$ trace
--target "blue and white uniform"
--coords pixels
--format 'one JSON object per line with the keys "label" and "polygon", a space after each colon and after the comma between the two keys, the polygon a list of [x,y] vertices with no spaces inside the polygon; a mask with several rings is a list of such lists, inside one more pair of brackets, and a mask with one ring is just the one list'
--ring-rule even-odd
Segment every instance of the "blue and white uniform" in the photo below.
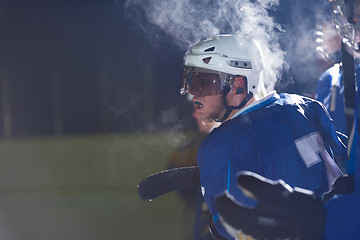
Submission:
{"label": "blue and white uniform", "polygon": [[337,63],[327,70],[320,76],[315,97],[315,99],[323,103],[333,120],[335,125],[336,130],[341,132],[347,135],[347,130],[345,113],[344,102],[344,88],[341,71],[340,70],[340,65],[341,64]]}
{"label": "blue and white uniform", "polygon": [[[315,97],[318,101],[322,102],[330,114],[334,122],[336,129],[341,132],[349,136],[348,149],[349,161],[345,163],[347,172],[349,174],[355,174],[355,166],[356,152],[358,148],[356,143],[357,139],[357,123],[354,127],[353,133],[347,132],[346,117],[345,113],[344,94],[344,85],[341,70],[341,65],[337,63],[323,73],[319,79],[317,90]],[[360,89],[360,64],[355,68],[356,76],[357,88]],[[359,112],[360,105],[359,102],[359,97],[357,92],[356,101],[356,108],[354,112],[354,118],[356,119]]]}
{"label": "blue and white uniform", "polygon": [[[354,116],[356,124],[353,139],[349,144],[351,143],[351,152],[349,155],[350,160],[347,164],[347,170],[349,174],[355,174],[355,191],[351,193],[337,196],[334,197],[325,204],[327,212],[327,220],[325,234],[325,239],[328,240],[343,239],[352,240],[356,240],[360,238],[360,231],[357,224],[360,222],[360,143],[359,139],[360,135],[360,131],[359,127],[360,121],[360,98],[359,94],[360,80],[360,67],[358,64],[356,68],[356,80],[357,84],[355,117]],[[323,73],[319,81],[316,98],[324,103],[334,120],[337,130],[346,132],[346,125],[344,107],[344,97],[343,92],[344,86],[341,72],[337,63],[335,65]]]}
{"label": "blue and white uniform", "polygon": [[252,171],[272,180],[282,179],[291,186],[313,190],[317,196],[321,196],[341,173],[332,158],[346,158],[346,148],[337,135],[332,120],[322,104],[317,101],[297,95],[289,94],[277,94],[273,92],[261,100],[251,104],[242,109],[231,119],[225,122],[219,127],[213,130],[205,139],[200,146],[198,152],[198,164],[200,169],[202,192],[205,200],[213,216],[218,231],[228,239],[232,239],[223,228],[217,218],[217,210],[215,204],[215,197],[221,194],[226,190],[239,202],[252,207],[255,202],[245,196],[238,187],[236,176],[242,170]]}
{"label": "blue and white uniform", "polygon": [[[357,127],[357,130],[355,133],[353,150],[351,156],[351,158],[353,165],[355,177],[355,190],[348,194],[339,195],[334,197],[328,201],[325,205],[327,212],[327,218],[325,234],[325,240],[336,240],[340,239],[353,240],[358,240],[360,237],[360,229],[358,225],[360,222],[360,143],[359,139],[360,135],[359,128]],[[358,114],[357,117],[357,126],[360,124],[360,119]],[[357,103],[359,103],[359,93],[357,93]],[[359,110],[360,105],[357,104],[357,113]]]}

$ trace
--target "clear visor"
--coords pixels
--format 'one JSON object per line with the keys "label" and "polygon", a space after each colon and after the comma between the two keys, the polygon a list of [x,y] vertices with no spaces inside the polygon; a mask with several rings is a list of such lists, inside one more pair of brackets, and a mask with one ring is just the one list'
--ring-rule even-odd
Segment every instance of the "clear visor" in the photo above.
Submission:
{"label": "clear visor", "polygon": [[204,96],[217,95],[221,94],[222,90],[222,83],[229,86],[233,79],[233,75],[211,70],[194,67],[185,66],[182,78],[182,86],[180,92],[183,95],[187,93],[196,96]]}
{"label": "clear visor", "polygon": [[359,47],[359,43],[360,39],[359,32],[360,28],[359,3],[355,3],[354,6],[353,13],[349,13],[343,0],[332,0],[332,15],[335,26],[341,36],[344,43],[356,51],[360,51]]}

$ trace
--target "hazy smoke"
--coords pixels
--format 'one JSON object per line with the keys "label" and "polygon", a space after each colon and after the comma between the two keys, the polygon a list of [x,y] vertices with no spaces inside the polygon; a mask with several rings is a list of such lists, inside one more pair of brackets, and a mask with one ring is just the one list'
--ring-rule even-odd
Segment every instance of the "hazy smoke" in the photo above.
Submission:
{"label": "hazy smoke", "polygon": [[316,40],[315,31],[325,24],[332,24],[330,5],[327,1],[322,1],[316,0],[312,1],[306,0],[295,0],[291,1],[291,7],[288,8],[288,13],[287,23],[283,24],[283,28],[287,30],[281,36],[281,46],[286,52],[286,60],[291,66],[291,73],[298,85],[302,85],[299,90],[301,94],[313,94],[316,88],[318,78],[325,69],[327,63],[322,63],[318,60],[321,58],[320,53],[316,51]]}
{"label": "hazy smoke", "polygon": [[162,111],[159,117],[159,120],[155,123],[151,123],[145,127],[147,128],[145,132],[165,132],[166,134],[166,138],[168,142],[175,145],[179,145],[183,144],[186,140],[185,134],[183,132],[185,125],[180,121],[175,109],[167,109],[169,110]]}
{"label": "hazy smoke", "polygon": [[281,32],[282,28],[268,14],[268,9],[272,9],[278,5],[278,0],[261,0],[257,1],[245,0],[181,0],[177,1],[159,0],[126,0],[122,8],[125,14],[135,23],[143,29],[145,33],[150,34],[152,38],[156,38],[158,28],[171,37],[184,51],[197,42],[211,36],[221,34],[234,34],[239,33],[250,36],[257,40],[260,44],[264,53],[265,70],[265,84],[271,89],[285,64],[284,59],[284,53],[281,49],[276,36],[276,32]]}

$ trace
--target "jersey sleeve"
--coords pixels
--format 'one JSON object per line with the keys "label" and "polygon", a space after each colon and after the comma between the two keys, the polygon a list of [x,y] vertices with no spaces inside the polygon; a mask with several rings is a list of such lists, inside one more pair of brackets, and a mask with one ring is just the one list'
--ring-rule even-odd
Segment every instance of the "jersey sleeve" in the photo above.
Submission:
{"label": "jersey sleeve", "polygon": [[[250,138],[248,138],[240,131],[235,131],[231,128],[209,135],[201,145],[198,152],[198,164],[200,168],[201,178],[201,182],[203,189],[203,194],[207,201],[208,202],[213,203],[216,196],[223,194],[225,190],[232,195],[238,200],[243,203],[252,206],[254,202],[245,196],[239,188],[238,186],[236,177],[239,172],[243,170],[256,171],[256,152],[254,147],[252,146]],[[213,215],[216,211],[215,205],[211,207],[209,206],[210,210],[213,210]],[[240,142],[239,139],[243,139]]]}
{"label": "jersey sleeve", "polygon": [[[217,230],[220,234],[228,239],[232,239],[220,222],[218,218],[217,210],[215,202],[215,198],[226,191],[230,194],[237,200],[243,204],[249,206],[255,206],[256,201],[245,196],[238,186],[236,177],[239,171],[244,170],[239,157],[239,152],[238,151],[243,148],[238,148],[236,143],[232,138],[233,136],[231,131],[229,132],[225,131],[218,133],[215,130],[215,133],[208,136],[201,145],[198,152],[198,164],[200,168],[200,172],[202,193],[211,213],[213,216],[214,222]],[[252,149],[244,145],[242,146],[248,149],[250,153]],[[238,133],[236,137],[241,138]]]}
{"label": "jersey sleeve", "polygon": [[343,165],[347,160],[347,149],[342,139],[344,139],[344,136],[337,132],[330,116],[323,104],[317,101],[311,101],[310,103],[309,110],[307,116],[315,125],[317,129],[320,133],[323,139],[325,146],[329,146],[331,149],[327,149],[337,163]]}

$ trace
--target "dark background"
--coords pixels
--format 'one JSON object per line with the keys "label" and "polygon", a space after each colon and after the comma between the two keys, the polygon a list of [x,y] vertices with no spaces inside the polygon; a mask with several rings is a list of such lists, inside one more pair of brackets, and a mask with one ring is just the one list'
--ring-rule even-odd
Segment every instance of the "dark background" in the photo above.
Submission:
{"label": "dark background", "polygon": [[[177,46],[171,38],[159,30],[152,33],[158,41],[152,41],[143,34],[144,30],[134,26],[129,18],[125,18],[120,9],[122,1],[115,3],[111,0],[30,0],[0,0],[0,7],[0,101],[0,137],[15,137],[72,134],[89,134],[119,132],[163,131],[171,129],[182,130],[193,129],[195,126],[191,117],[191,106],[185,97],[179,95],[180,78],[184,51]],[[317,75],[304,77],[313,79],[310,85],[297,81],[297,77],[284,74],[284,79],[277,86],[278,91],[284,91],[311,94],[316,84]],[[290,30],[294,23],[289,12],[291,8],[290,1],[283,1],[277,11],[271,12],[286,29]],[[311,4],[302,4],[302,10],[309,20],[313,13]],[[290,60],[293,66],[301,62]]]}

